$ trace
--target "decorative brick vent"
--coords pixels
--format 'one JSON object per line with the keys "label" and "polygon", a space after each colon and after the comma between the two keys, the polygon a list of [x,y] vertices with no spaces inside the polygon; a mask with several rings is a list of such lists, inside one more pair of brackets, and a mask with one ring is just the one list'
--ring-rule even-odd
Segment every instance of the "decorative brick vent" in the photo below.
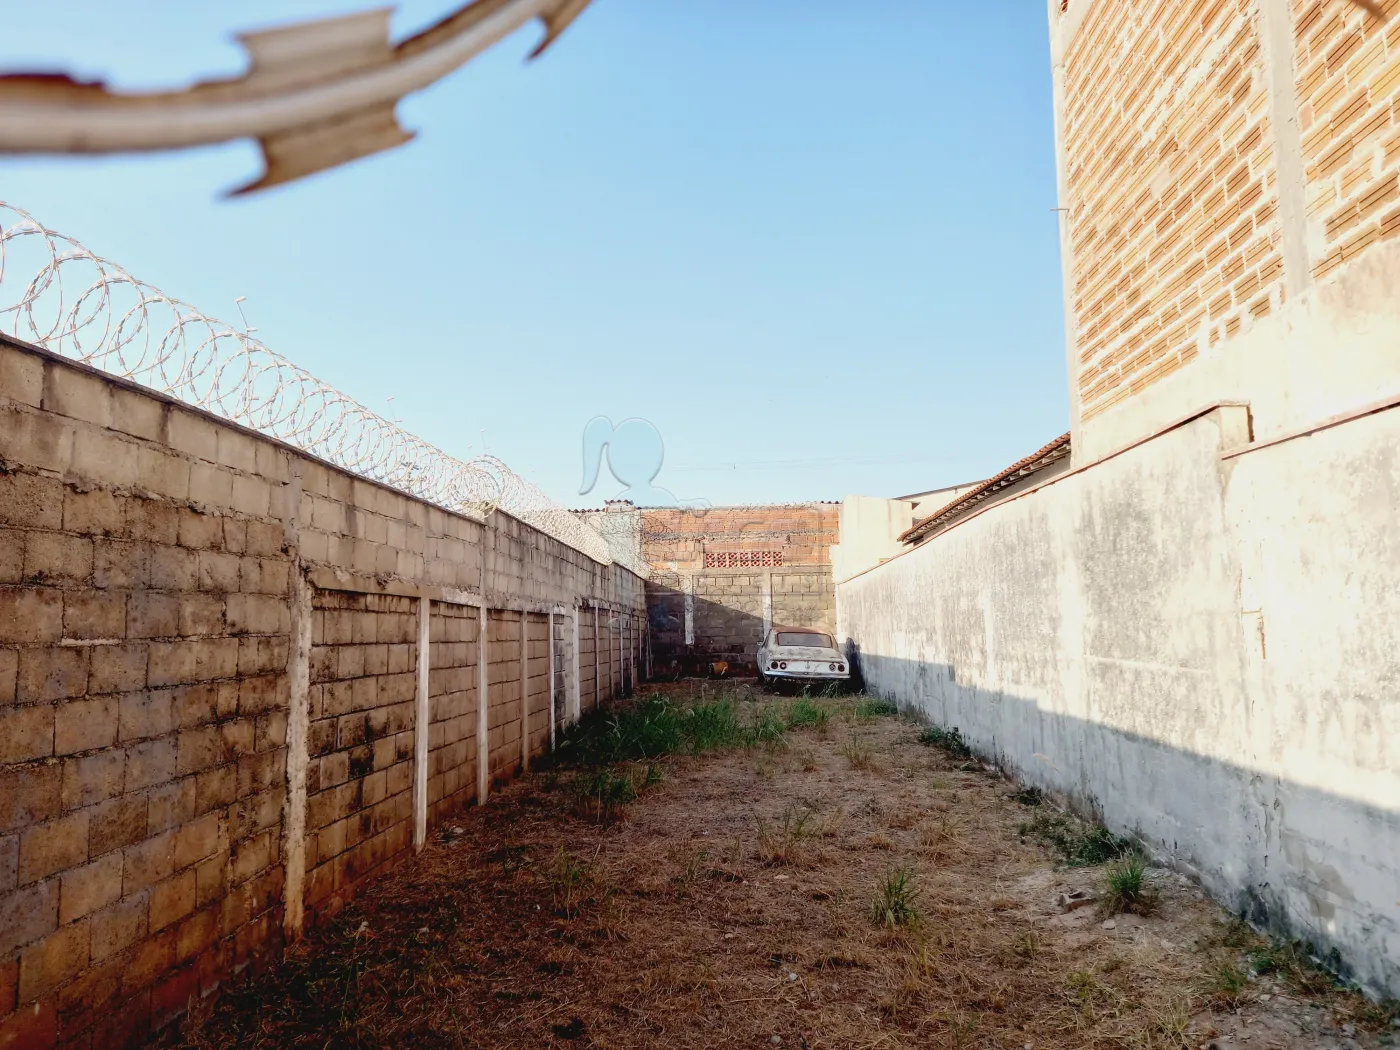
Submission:
{"label": "decorative brick vent", "polygon": [[783,555],[781,551],[706,551],[704,557],[704,568],[713,568],[783,567]]}

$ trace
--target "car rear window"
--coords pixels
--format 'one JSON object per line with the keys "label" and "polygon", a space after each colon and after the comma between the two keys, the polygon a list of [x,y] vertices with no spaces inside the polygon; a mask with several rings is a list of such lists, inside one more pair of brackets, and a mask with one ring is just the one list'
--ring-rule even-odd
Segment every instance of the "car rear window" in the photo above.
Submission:
{"label": "car rear window", "polygon": [[830,636],[821,633],[795,632],[779,632],[777,636],[777,644],[781,646],[806,646],[832,648],[833,644]]}

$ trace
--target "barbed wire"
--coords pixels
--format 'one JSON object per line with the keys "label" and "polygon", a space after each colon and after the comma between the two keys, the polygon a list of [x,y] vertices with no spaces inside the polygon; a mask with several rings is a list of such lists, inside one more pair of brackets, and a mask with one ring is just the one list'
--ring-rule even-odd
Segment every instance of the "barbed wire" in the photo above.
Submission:
{"label": "barbed wire", "polygon": [[[130,275],[123,267],[92,252],[76,240],[47,227],[20,208],[0,200],[0,328],[21,339],[150,388],[293,445],[345,469],[450,510],[485,516],[497,507],[604,564],[617,561],[644,576],[646,568],[621,549],[615,553],[606,539],[492,455],[462,461],[426,442],[279,355],[247,331],[238,330]],[[33,278],[15,280],[12,270],[31,262]]]}

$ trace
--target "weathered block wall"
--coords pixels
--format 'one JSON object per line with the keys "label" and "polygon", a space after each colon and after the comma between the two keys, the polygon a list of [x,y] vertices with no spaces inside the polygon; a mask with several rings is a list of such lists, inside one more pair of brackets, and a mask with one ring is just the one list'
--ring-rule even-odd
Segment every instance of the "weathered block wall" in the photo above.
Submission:
{"label": "weathered block wall", "polygon": [[[0,340],[0,1045],[132,1045],[248,965],[273,957],[306,920],[335,909],[369,877],[409,855],[415,832],[415,766],[424,763],[424,817],[433,824],[476,796],[477,605],[518,633],[492,645],[494,772],[506,776],[519,767],[519,615],[577,616],[595,602],[640,613],[643,583],[617,565],[603,565],[503,514],[474,521],[345,473],[285,446],[154,394],[9,340]],[[417,749],[419,609],[430,602],[425,745]]]}
{"label": "weathered block wall", "polygon": [[830,632],[835,632],[835,585],[830,573],[791,573],[781,574],[775,572],[771,578],[771,597],[773,621],[778,624],[822,628]]}
{"label": "weathered block wall", "polygon": [[476,787],[476,715],[480,618],[478,609],[434,601],[430,629],[430,672],[429,697],[431,717],[429,746],[428,793],[430,821],[436,824],[474,798]]}
{"label": "weathered block wall", "polygon": [[597,707],[599,690],[595,688],[595,678],[593,672],[595,658],[594,627],[598,617],[597,609],[586,609],[581,611],[579,623],[579,660],[580,674],[581,708],[585,713],[593,710]]}
{"label": "weathered block wall", "polygon": [[314,912],[336,911],[363,881],[403,859],[411,847],[412,795],[417,649],[416,602],[408,597],[317,591],[313,604],[308,750],[313,759],[307,775],[307,907]]}
{"label": "weathered block wall", "polygon": [[694,577],[693,627],[694,643],[691,651],[702,661],[723,660],[737,666],[751,664],[763,637],[765,622],[763,589],[767,580],[764,575],[708,573]]}
{"label": "weathered block wall", "polygon": [[[527,615],[528,679],[528,714],[529,752],[534,755],[548,750],[550,726],[550,641],[549,618],[537,613]],[[556,650],[556,660],[563,655]],[[556,717],[560,705],[556,704]]]}
{"label": "weathered block wall", "polygon": [[488,619],[488,644],[489,703],[488,708],[489,772],[493,778],[502,778],[516,770],[521,752],[522,713],[521,638],[522,613],[502,610],[492,610]]}

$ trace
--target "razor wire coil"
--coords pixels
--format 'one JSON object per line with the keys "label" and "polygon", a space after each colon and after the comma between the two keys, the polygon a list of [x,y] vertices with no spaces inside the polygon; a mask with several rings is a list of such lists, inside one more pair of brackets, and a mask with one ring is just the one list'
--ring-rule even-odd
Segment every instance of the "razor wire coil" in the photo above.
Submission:
{"label": "razor wire coil", "polygon": [[[248,331],[240,331],[130,275],[124,268],[46,226],[21,209],[0,200],[0,331],[146,387],[287,443],[353,473],[450,510],[484,517],[498,508],[601,563],[619,562],[645,577],[632,549],[613,544],[492,455],[460,460],[407,431],[272,350]],[[33,261],[33,277],[13,280],[14,267]]]}

